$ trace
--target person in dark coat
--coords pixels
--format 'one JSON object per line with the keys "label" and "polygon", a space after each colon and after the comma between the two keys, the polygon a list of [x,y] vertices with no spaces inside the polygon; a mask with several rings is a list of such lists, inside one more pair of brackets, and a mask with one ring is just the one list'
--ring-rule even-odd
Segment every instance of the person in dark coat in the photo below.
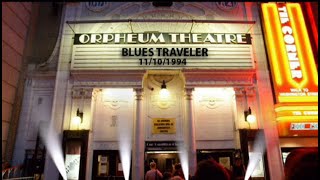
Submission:
{"label": "person in dark coat", "polygon": [[204,160],[199,162],[197,166],[197,169],[195,175],[193,179],[196,180],[230,180],[230,177],[228,173],[224,167],[214,160],[210,159],[211,160]]}
{"label": "person in dark coat", "polygon": [[314,148],[311,149],[296,149],[290,152],[286,159],[286,161],[284,167],[285,176],[285,180],[317,180],[320,178],[319,175],[319,166],[318,149]]}

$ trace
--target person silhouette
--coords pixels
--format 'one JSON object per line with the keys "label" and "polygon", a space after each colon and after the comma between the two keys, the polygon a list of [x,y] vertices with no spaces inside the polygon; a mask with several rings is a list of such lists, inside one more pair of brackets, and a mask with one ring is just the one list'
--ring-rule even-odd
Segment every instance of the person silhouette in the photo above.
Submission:
{"label": "person silhouette", "polygon": [[285,180],[304,180],[302,179],[309,180],[315,180],[319,179],[319,172],[318,174],[319,168],[318,149],[314,148],[310,149],[296,149],[291,151],[287,157],[285,163],[284,168],[285,176]]}
{"label": "person silhouette", "polygon": [[147,172],[145,176],[145,180],[158,180],[163,178],[163,177],[162,173],[158,170],[156,168],[156,164],[155,162],[151,162],[150,165],[150,170],[148,171]]}
{"label": "person silhouette", "polygon": [[230,180],[230,178],[229,174],[224,167],[214,160],[212,159],[207,159],[209,160],[204,160],[199,162],[197,166],[197,171],[196,169],[195,176],[191,179],[198,180],[204,180],[208,179],[217,180]]}

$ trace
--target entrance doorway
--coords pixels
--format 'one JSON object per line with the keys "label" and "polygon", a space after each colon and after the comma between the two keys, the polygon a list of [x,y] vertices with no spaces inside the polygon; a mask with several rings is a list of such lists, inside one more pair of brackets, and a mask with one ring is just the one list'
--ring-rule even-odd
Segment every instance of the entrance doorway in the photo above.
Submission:
{"label": "entrance doorway", "polygon": [[154,161],[157,165],[157,169],[163,173],[166,172],[172,172],[173,168],[173,165],[176,163],[180,163],[180,158],[179,160],[178,152],[176,151],[164,152],[166,151],[160,152],[162,151],[156,152],[148,151],[150,152],[146,152],[145,157],[145,173],[149,170],[150,170],[149,164]]}

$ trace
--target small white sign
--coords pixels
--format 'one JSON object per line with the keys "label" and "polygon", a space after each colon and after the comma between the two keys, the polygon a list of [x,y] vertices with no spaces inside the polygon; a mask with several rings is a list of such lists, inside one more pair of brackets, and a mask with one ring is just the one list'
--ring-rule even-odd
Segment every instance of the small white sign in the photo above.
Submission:
{"label": "small white sign", "polygon": [[70,180],[78,180],[79,178],[80,162],[80,155],[68,154],[66,154],[65,166],[67,174],[67,179]]}
{"label": "small white sign", "polygon": [[123,171],[122,163],[118,163],[118,171]]}

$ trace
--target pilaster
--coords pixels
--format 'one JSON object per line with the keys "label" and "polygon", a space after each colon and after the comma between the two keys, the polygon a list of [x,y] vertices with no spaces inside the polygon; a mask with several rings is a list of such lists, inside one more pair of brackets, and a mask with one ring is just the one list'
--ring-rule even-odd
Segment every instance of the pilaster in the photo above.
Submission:
{"label": "pilaster", "polygon": [[135,109],[136,113],[135,114],[133,138],[133,145],[132,150],[133,154],[132,161],[132,179],[141,180],[145,179],[144,178],[144,152],[145,132],[143,114],[143,103],[142,105],[143,89],[141,88],[135,88],[134,91],[136,92],[135,99]]}
{"label": "pilaster", "polygon": [[186,113],[185,117],[186,117],[185,136],[184,135],[187,148],[188,157],[189,169],[189,174],[193,174],[195,173],[197,161],[196,160],[196,150],[195,131],[195,124],[193,106],[193,98],[192,93],[194,89],[195,88],[185,88],[185,93],[186,105],[185,109],[186,109],[185,113]]}

